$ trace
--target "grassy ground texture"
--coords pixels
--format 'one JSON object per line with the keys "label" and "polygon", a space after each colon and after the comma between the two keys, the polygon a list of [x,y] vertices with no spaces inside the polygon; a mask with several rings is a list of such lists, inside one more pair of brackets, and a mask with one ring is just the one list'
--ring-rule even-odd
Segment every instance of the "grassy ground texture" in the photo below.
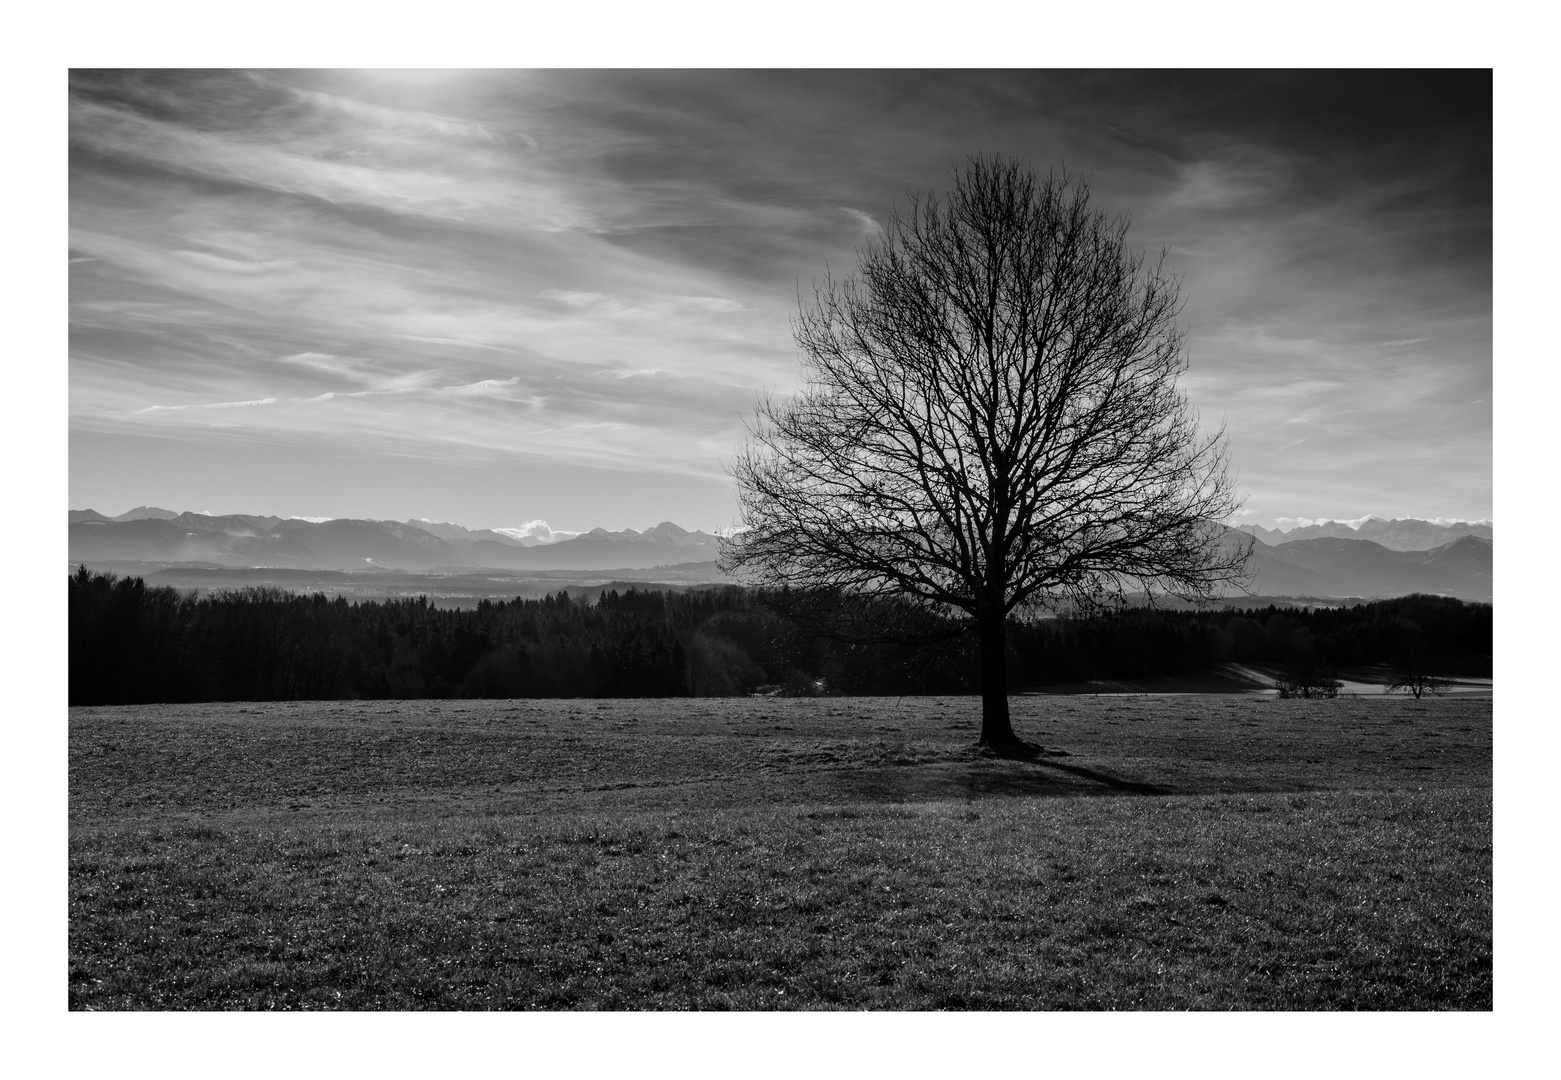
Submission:
{"label": "grassy ground texture", "polygon": [[289,703],[71,709],[70,718],[69,1006],[74,1009],[263,1008],[1487,1009],[1491,1008],[1491,699],[1295,701],[1212,695],[1181,697],[1015,697],[1015,730],[1052,754],[1035,763],[986,759],[973,750],[979,702],[971,698]]}

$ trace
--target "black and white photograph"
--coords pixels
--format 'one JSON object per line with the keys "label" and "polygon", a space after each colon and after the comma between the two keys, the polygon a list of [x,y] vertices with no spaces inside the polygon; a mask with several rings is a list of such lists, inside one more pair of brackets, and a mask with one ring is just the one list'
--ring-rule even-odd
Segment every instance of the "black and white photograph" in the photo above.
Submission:
{"label": "black and white photograph", "polygon": [[1486,67],[732,67],[406,68],[70,67],[68,80],[68,1012],[1490,1013],[1494,1007],[1493,69]]}

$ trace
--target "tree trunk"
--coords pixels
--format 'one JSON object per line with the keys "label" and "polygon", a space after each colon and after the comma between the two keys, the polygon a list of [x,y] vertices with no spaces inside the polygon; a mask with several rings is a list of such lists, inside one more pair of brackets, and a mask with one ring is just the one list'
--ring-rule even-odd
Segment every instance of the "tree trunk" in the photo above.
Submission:
{"label": "tree trunk", "polygon": [[1006,617],[1000,605],[993,605],[977,615],[981,658],[982,724],[979,745],[1001,750],[1016,746],[1018,742],[1010,723],[1007,683],[1006,648]]}

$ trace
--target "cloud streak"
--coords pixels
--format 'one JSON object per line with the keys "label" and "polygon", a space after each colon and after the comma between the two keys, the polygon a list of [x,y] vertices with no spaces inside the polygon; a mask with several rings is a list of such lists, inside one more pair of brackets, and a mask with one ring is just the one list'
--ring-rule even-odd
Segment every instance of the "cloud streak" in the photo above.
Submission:
{"label": "cloud streak", "polygon": [[154,405],[138,410],[136,414],[147,414],[159,412],[174,412],[197,408],[206,409],[223,409],[256,407],[276,404],[278,399],[274,398],[266,398],[252,400],[219,402],[200,405],[188,405],[168,406]]}

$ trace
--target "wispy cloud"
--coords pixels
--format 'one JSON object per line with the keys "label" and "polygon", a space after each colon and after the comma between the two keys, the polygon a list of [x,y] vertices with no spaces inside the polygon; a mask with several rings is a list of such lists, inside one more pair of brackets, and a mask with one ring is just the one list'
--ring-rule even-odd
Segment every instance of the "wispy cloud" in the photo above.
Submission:
{"label": "wispy cloud", "polygon": [[850,216],[862,233],[869,235],[876,235],[880,232],[882,227],[877,218],[867,212],[849,207],[842,206],[838,208]]}
{"label": "wispy cloud", "polygon": [[561,303],[573,308],[588,310],[595,314],[613,317],[640,316],[668,316],[689,310],[721,314],[748,310],[739,301],[719,296],[651,295],[639,301],[633,302],[599,293],[549,289],[537,293],[540,299]]}
{"label": "wispy cloud", "polygon": [[410,393],[412,388],[401,388],[403,389],[369,390],[349,392],[326,392],[308,399],[309,402],[326,402],[339,399],[352,399],[393,395]]}
{"label": "wispy cloud", "polygon": [[236,408],[272,405],[276,404],[278,399],[273,397],[261,399],[215,403],[204,407],[209,408]]}
{"label": "wispy cloud", "polygon": [[371,362],[353,358],[313,352],[304,352],[278,357],[281,363],[310,369],[339,379],[357,382],[371,382],[383,375],[383,369]]}
{"label": "wispy cloud", "polygon": [[438,136],[503,146],[512,139],[519,139],[532,149],[536,148],[536,140],[518,132],[503,132],[473,121],[416,110],[392,107],[315,90],[301,89],[258,73],[249,73],[249,78],[257,84],[272,88],[325,112],[339,112],[345,114],[352,127],[361,131],[365,126],[377,128],[395,135],[409,128],[422,130]]}
{"label": "wispy cloud", "polygon": [[654,309],[674,312],[683,309],[690,308],[717,313],[739,312],[746,309],[741,303],[728,298],[715,296],[671,296],[652,305]]}
{"label": "wispy cloud", "polygon": [[277,403],[277,399],[272,397],[262,399],[221,402],[196,405],[186,405],[168,406],[154,405],[135,411],[139,414],[145,414],[159,412],[174,412],[192,409],[221,409],[242,408],[273,405]]}
{"label": "wispy cloud", "polygon": [[491,379],[481,380],[473,383],[457,386],[448,386],[441,389],[443,393],[473,397],[491,396],[498,394],[507,389],[515,386],[519,381],[518,376],[503,380]]}
{"label": "wispy cloud", "polygon": [[1175,185],[1165,198],[1168,205],[1177,209],[1222,212],[1262,206],[1281,196],[1292,182],[1294,169],[1288,157],[1275,148],[1254,143],[1228,142],[1210,152],[1199,155],[1179,165],[1175,175]]}
{"label": "wispy cloud", "polygon": [[404,335],[408,340],[417,341],[426,343],[515,354],[516,350],[499,346],[453,338],[426,337],[415,335]]}
{"label": "wispy cloud", "polygon": [[600,293],[574,291],[554,289],[541,290],[537,295],[540,299],[555,301],[574,307],[591,307],[607,303],[609,298]]}

